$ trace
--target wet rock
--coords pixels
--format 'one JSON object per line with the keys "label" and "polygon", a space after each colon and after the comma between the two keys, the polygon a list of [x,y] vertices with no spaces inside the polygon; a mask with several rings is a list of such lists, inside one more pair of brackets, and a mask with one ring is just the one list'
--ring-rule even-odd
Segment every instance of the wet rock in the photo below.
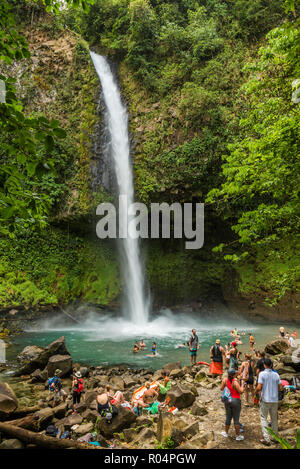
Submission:
{"label": "wet rock", "polygon": [[168,391],[167,396],[170,397],[170,405],[177,407],[178,409],[182,409],[188,407],[194,403],[195,399],[195,394],[189,389],[188,388],[178,384],[174,386]]}
{"label": "wet rock", "polygon": [[6,416],[13,412],[18,406],[18,401],[14,392],[10,386],[6,383],[4,382],[0,382],[0,415]]}
{"label": "wet rock", "polygon": [[201,402],[195,401],[193,405],[191,410],[193,415],[198,416],[202,416],[208,414],[208,413],[207,409],[200,403]]}
{"label": "wet rock", "polygon": [[45,381],[44,375],[40,369],[36,369],[31,375],[31,378],[30,383],[34,383],[43,382]]}
{"label": "wet rock", "polygon": [[60,369],[61,370],[60,377],[63,377],[69,375],[72,371],[72,357],[69,355],[55,355],[50,357],[47,366],[48,376],[54,376],[55,371],[56,369]]}
{"label": "wet rock", "polygon": [[265,350],[265,352],[271,355],[276,355],[281,353],[285,353],[289,346],[286,340],[282,339],[275,339],[266,345]]}
{"label": "wet rock", "polygon": [[114,416],[111,423],[107,423],[106,418],[101,418],[98,423],[98,428],[101,434],[105,437],[111,437],[115,433],[119,432],[125,428],[129,428],[132,423],[136,421],[137,416],[131,411],[123,407],[118,407],[118,415]]}
{"label": "wet rock", "polygon": [[20,440],[16,439],[6,439],[8,440],[4,440],[0,445],[0,449],[10,449],[8,450],[17,449],[23,449],[24,447],[24,445]]}

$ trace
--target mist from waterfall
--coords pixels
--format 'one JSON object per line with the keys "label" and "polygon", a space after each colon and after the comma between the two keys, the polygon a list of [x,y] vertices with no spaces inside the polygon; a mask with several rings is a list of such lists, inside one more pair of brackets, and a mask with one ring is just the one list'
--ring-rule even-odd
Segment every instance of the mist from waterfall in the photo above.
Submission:
{"label": "mist from waterfall", "polygon": [[[109,134],[110,141],[109,150],[111,155],[118,188],[118,196],[127,196],[127,205],[125,198],[119,199],[123,207],[119,206],[119,211],[127,214],[127,207],[134,202],[134,190],[133,177],[130,156],[130,150],[128,130],[128,114],[126,108],[122,103],[119,89],[107,61],[104,57],[93,52],[89,52],[100,80],[106,109],[106,113],[105,117]],[[149,306],[149,300],[145,296],[145,284],[143,270],[140,255],[139,239],[131,238],[128,233],[127,237],[118,239],[121,262],[121,271],[124,288],[125,301],[123,307],[123,315],[136,325],[144,325],[148,322]],[[119,231],[128,232],[128,216],[120,219]]]}

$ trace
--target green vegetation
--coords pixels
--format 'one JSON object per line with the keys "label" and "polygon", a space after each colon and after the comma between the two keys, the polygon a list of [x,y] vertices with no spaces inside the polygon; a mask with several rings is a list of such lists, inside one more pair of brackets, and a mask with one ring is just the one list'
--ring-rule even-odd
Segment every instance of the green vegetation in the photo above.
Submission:
{"label": "green vegetation", "polygon": [[281,445],[282,449],[300,449],[300,430],[297,430],[296,437],[296,443],[294,447],[285,439],[284,438],[280,438],[272,429],[267,427],[267,430],[274,439]]}
{"label": "green vegetation", "polygon": [[[108,244],[89,239],[86,233],[92,231],[96,204],[112,197],[101,187],[93,194],[91,170],[92,145],[98,120],[97,109],[98,80],[89,57],[90,46],[106,55],[118,65],[120,85],[129,108],[131,132],[133,139],[136,198],[144,202],[206,202],[205,243],[201,252],[187,252],[181,243],[148,243],[147,275],[157,300],[186,301],[221,289],[228,275],[233,279],[240,294],[248,296],[263,292],[265,303],[274,305],[288,294],[299,293],[299,103],[292,101],[292,83],[299,78],[299,0],[168,0],[67,0],[67,8],[59,9],[59,0],[4,0],[0,7],[0,79],[6,82],[6,103],[0,103],[0,202],[1,258],[0,307],[20,303],[27,305],[67,302],[77,297],[88,301],[106,304],[118,298],[120,283],[114,249]],[[50,235],[42,231],[48,223]]]}

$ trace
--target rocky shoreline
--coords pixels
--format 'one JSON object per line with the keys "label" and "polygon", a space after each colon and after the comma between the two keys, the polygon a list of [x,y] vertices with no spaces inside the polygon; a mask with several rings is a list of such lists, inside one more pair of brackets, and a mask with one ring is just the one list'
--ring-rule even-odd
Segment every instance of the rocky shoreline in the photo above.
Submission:
{"label": "rocky shoreline", "polygon": [[[139,416],[122,406],[118,406],[118,412],[109,425],[104,417],[100,417],[97,410],[96,397],[99,389],[104,389],[108,383],[113,391],[122,391],[126,400],[130,402],[134,391],[148,381],[152,382],[161,378],[162,370],[153,371],[148,369],[131,369],[124,365],[110,367],[82,365],[74,363],[66,347],[64,336],[45,347],[27,346],[18,357],[19,368],[11,379],[10,383],[0,382],[0,449],[16,448],[95,448],[91,445],[81,441],[89,433],[99,444],[98,448],[147,449],[164,448],[171,449],[264,448],[259,441],[261,434],[259,411],[256,406],[245,407],[242,400],[241,422],[245,424],[244,441],[236,442],[233,433],[225,441],[220,434],[224,423],[224,407],[220,400],[220,378],[212,379],[209,373],[209,367],[204,365],[187,366],[181,367],[180,362],[167,364],[162,368],[168,372],[172,386],[168,393],[169,403],[157,414],[152,415],[145,411]],[[300,377],[300,363],[294,360],[295,355],[300,356],[300,347],[296,350],[289,349],[286,340],[276,339],[265,346],[265,353],[272,358],[275,367],[281,378],[290,382],[294,376]],[[300,390],[286,395],[280,405],[279,414],[279,433],[293,445],[296,431],[300,427]],[[67,400],[52,408],[49,401],[48,379],[58,367],[61,371],[60,377],[64,389],[67,393]],[[72,385],[71,374],[80,370],[84,383],[84,391],[81,402],[78,406],[77,413],[73,414],[71,391]],[[61,434],[68,430],[72,439],[66,440],[45,436],[45,430],[50,424],[54,424]],[[171,407],[177,408],[176,415],[169,412]]]}

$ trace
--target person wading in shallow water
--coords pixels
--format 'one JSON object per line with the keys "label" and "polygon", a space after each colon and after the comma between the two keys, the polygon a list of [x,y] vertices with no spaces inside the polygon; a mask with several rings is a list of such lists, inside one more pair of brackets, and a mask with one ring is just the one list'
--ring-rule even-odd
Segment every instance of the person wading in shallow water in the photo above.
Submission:
{"label": "person wading in shallow water", "polygon": [[197,351],[199,348],[199,341],[198,337],[196,333],[196,329],[192,329],[192,334],[190,338],[188,343],[190,352],[190,355],[191,365],[196,364]]}
{"label": "person wading in shallow water", "polygon": [[220,340],[218,338],[215,343],[210,349],[210,354],[212,361],[211,365],[210,366],[210,373],[212,374],[212,378],[214,378],[219,375],[223,375],[223,355],[225,355],[225,352],[223,348],[220,344]]}

